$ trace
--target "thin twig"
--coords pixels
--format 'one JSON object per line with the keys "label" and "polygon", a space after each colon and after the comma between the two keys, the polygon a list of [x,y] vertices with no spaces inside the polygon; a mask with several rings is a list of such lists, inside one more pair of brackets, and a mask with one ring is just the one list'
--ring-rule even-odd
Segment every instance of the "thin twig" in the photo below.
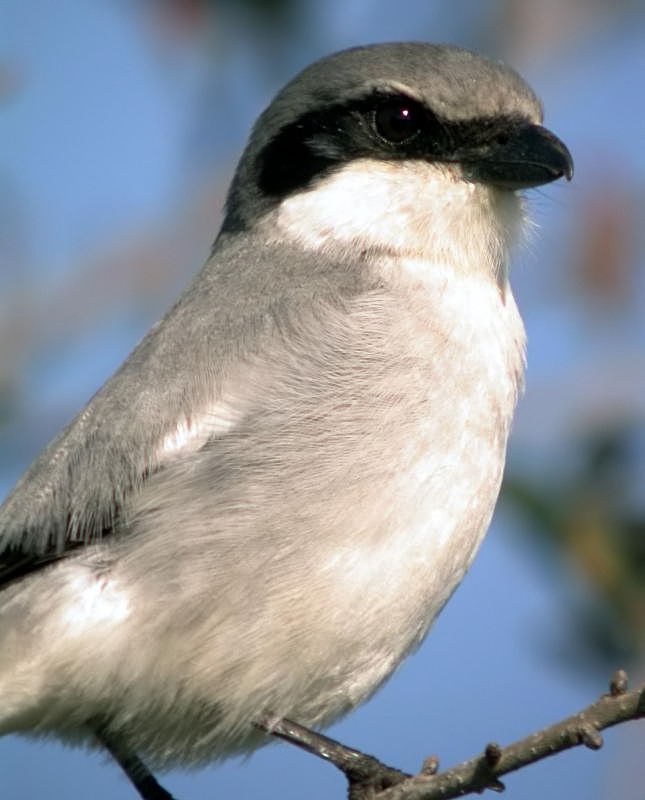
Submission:
{"label": "thin twig", "polygon": [[373,790],[380,790],[397,784],[412,776],[397,769],[385,765],[373,757],[355,749],[346,746],[334,739],[300,725],[288,719],[271,719],[267,717],[258,721],[257,726],[274,737],[279,738],[308,752],[332,764],[346,775],[350,784],[350,797],[359,796],[351,793],[359,787],[368,785]]}
{"label": "thin twig", "polygon": [[471,793],[479,793],[488,788],[500,790],[504,788],[498,778],[567,749],[581,745],[597,750],[603,745],[600,731],[620,723],[645,717],[645,686],[627,692],[627,675],[620,669],[611,679],[609,692],[581,711],[567,718],[504,748],[496,744],[489,744],[484,753],[457,766],[433,776],[421,774],[405,781],[379,794],[379,800],[447,800]]}
{"label": "thin twig", "polygon": [[488,789],[499,792],[505,789],[499,777],[572,747],[583,745],[591,749],[599,749],[603,742],[600,731],[620,723],[645,717],[645,686],[628,692],[627,674],[619,669],[610,680],[609,692],[581,711],[567,718],[504,748],[496,743],[489,743],[482,754],[443,772],[437,772],[438,762],[435,756],[426,758],[420,774],[412,777],[383,764],[375,758],[287,720],[262,720],[256,724],[265,731],[331,763],[344,773],[349,783],[350,800],[448,800]]}

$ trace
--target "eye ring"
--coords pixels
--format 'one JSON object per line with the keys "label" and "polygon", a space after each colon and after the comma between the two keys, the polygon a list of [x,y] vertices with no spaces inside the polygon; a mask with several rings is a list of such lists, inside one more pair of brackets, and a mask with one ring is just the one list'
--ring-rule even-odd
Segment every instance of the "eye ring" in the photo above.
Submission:
{"label": "eye ring", "polygon": [[380,138],[393,145],[400,145],[411,141],[420,133],[423,123],[423,112],[417,103],[406,98],[390,98],[381,103],[373,112],[373,126],[375,131]]}

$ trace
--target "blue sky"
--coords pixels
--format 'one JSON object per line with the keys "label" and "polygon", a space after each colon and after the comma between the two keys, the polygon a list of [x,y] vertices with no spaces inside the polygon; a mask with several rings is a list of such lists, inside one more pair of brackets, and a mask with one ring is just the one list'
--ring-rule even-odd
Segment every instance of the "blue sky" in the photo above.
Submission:
{"label": "blue sky", "polygon": [[[8,207],[21,223],[20,259],[0,264],[0,287],[27,286],[42,302],[80,281],[84,265],[112,243],[168,226],[199,181],[200,170],[215,179],[227,174],[254,118],[282,82],[314,57],[351,44],[397,38],[429,38],[470,45],[486,15],[482,4],[459,2],[451,13],[445,3],[311,2],[303,36],[282,52],[278,68],[266,73],[252,37],[235,25],[216,34],[214,44],[226,51],[215,71],[208,58],[178,43],[164,50],[126,3],[61,1],[55,5],[0,0],[0,61],[17,66],[18,92],[0,105],[0,209]],[[373,700],[330,733],[403,769],[415,771],[429,753],[438,753],[443,767],[476,753],[491,739],[506,743],[584,706],[606,688],[596,674],[577,675],[554,659],[547,643],[566,638],[568,621],[554,582],[508,532],[518,521],[500,513],[472,570],[420,649]],[[558,43],[549,59],[530,58],[517,65],[544,99],[548,123],[574,152],[577,173],[573,184],[539,191],[532,205],[542,228],[517,269],[515,281],[530,337],[528,395],[520,411],[512,447],[522,451],[537,426],[546,433],[541,444],[548,452],[565,413],[535,418],[530,398],[567,373],[601,370],[599,350],[590,347],[584,311],[540,288],[558,281],[545,263],[567,241],[574,205],[597,178],[600,163],[642,187],[645,170],[645,109],[634,99],[645,70],[643,17],[623,20]],[[7,491],[24,466],[113,370],[171,299],[170,288],[148,307],[122,304],[79,338],[50,337],[45,313],[39,340],[29,349],[20,384],[21,402],[14,428],[1,434],[0,495]],[[0,742],[0,795],[17,800],[134,797],[117,768],[101,756],[9,736]],[[343,783],[327,766],[281,744],[250,757],[194,773],[172,773],[164,783],[182,800],[221,796],[344,797]],[[627,770],[622,800],[640,800],[642,794],[627,779],[638,762],[625,757],[644,734],[631,729],[609,733],[602,753],[571,752],[507,778],[508,798],[580,797],[595,800],[614,797],[619,764]],[[643,354],[643,329],[630,323],[616,346]],[[589,400],[572,392],[571,415]],[[214,136],[205,145],[196,132],[199,123]],[[637,408],[645,394],[637,383],[633,401]],[[195,101],[214,103],[195,116]],[[185,277],[200,264],[181,265]],[[208,237],[194,249],[206,253]],[[0,296],[0,313],[9,313]]]}

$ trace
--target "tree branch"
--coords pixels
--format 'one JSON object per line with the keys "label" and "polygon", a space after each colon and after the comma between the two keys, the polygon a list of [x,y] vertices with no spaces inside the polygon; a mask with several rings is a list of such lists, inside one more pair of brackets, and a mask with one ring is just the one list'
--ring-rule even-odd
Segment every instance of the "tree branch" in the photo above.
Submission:
{"label": "tree branch", "polygon": [[598,750],[603,742],[600,731],[620,723],[645,717],[645,686],[629,691],[626,672],[618,670],[610,681],[609,692],[581,711],[567,718],[504,748],[491,742],[480,755],[441,773],[437,773],[438,762],[435,756],[427,758],[420,774],[412,777],[384,765],[372,757],[346,747],[331,739],[304,729],[286,719],[270,724],[265,721],[259,725],[268,732],[332,763],[345,774],[349,781],[349,800],[448,800],[488,789],[503,791],[505,787],[498,778],[502,776],[570,748],[581,745]]}

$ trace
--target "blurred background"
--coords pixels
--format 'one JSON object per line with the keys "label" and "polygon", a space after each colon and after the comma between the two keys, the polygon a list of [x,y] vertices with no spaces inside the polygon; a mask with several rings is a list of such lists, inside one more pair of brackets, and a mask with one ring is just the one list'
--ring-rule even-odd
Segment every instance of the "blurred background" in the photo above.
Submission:
{"label": "blurred background", "polygon": [[[422,647],[375,698],[330,733],[403,769],[417,771],[426,755],[436,752],[443,768],[479,752],[490,739],[506,744],[584,706],[604,691],[613,668],[626,667],[634,683],[645,679],[645,107],[645,6],[642,0],[461,0],[88,0],[0,0],[0,498],[47,442],[114,370],[202,263],[217,230],[228,181],[254,118],[286,80],[313,59],[346,46],[401,38],[451,42],[506,59],[521,72],[544,100],[547,124],[569,145],[576,163],[576,178],[531,193],[531,211],[538,225],[529,243],[517,253],[513,282],[529,335],[528,380],[512,437],[505,488],[494,524],[475,565]],[[645,797],[645,722],[608,731],[602,752],[572,751],[508,777],[508,798],[569,798],[641,800]],[[246,759],[192,773],[170,773],[163,782],[181,800],[221,797],[343,798],[344,782],[331,768],[285,745],[273,745]],[[14,800],[134,797],[116,766],[99,755],[9,737],[0,742],[0,796]]]}

